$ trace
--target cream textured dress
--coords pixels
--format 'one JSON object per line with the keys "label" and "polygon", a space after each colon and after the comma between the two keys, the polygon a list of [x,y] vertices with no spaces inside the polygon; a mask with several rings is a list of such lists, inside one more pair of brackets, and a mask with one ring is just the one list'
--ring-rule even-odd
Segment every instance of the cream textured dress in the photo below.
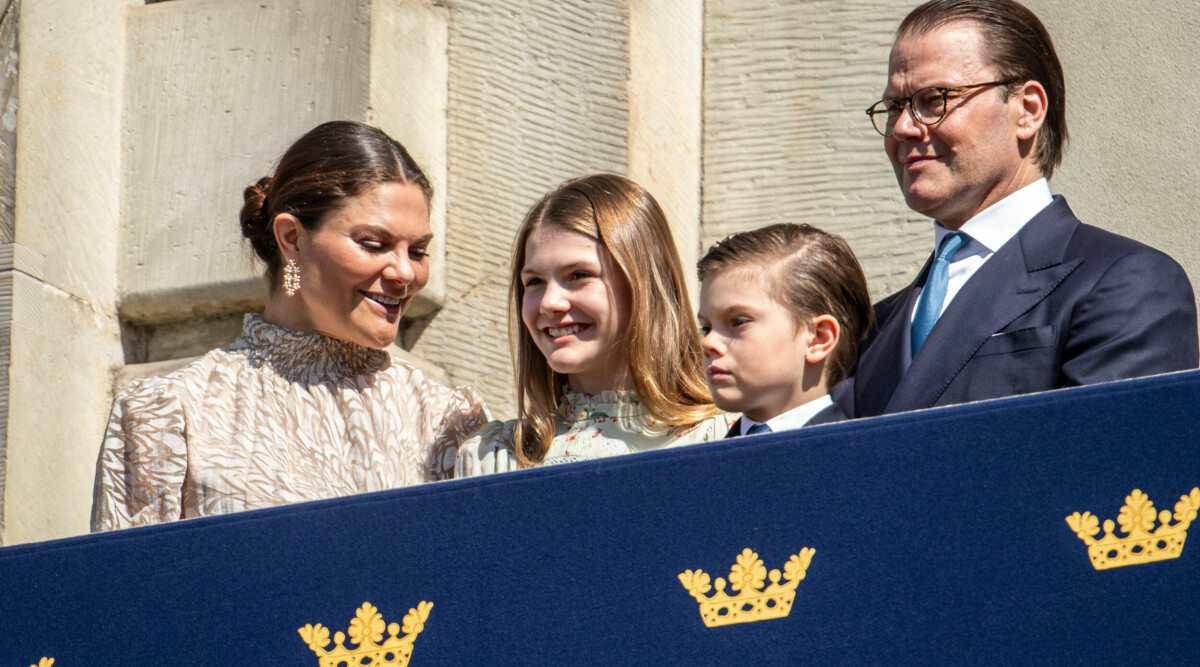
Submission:
{"label": "cream textured dress", "polygon": [[215,350],[170,375],[137,381],[116,395],[97,464],[91,524],[93,532],[401,487],[450,477],[458,445],[491,418],[480,396],[470,387],[451,390],[425,377],[421,371],[388,353],[320,335],[297,332],[265,322],[258,315],[246,315],[242,336],[227,348]]}
{"label": "cream textured dress", "polygon": [[[636,391],[605,391],[595,395],[565,392],[558,411],[555,436],[542,464],[550,465],[601,458],[660,448],[694,444],[722,439],[736,415],[719,414],[689,426],[672,426],[659,422],[642,406]],[[513,445],[516,420],[503,422],[493,421],[462,445],[458,452],[454,474],[456,478],[484,475],[514,470],[518,467]]]}

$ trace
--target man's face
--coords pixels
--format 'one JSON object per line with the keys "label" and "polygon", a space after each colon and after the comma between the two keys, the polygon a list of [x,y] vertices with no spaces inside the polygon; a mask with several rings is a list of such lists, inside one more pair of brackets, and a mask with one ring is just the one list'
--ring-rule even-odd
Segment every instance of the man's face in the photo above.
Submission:
{"label": "man's face", "polygon": [[[1032,151],[1033,139],[1022,140],[1019,125],[1023,111],[1021,94],[1005,98],[1005,87],[990,86],[949,94],[943,120],[930,126],[915,122],[907,109],[896,122],[893,135],[885,139],[885,148],[909,208],[936,219],[944,228],[955,229],[985,208],[1040,177]],[[929,86],[954,87],[994,81],[999,78],[985,56],[985,41],[976,24],[956,21],[920,35],[903,35],[893,44],[884,98],[902,98]]]}

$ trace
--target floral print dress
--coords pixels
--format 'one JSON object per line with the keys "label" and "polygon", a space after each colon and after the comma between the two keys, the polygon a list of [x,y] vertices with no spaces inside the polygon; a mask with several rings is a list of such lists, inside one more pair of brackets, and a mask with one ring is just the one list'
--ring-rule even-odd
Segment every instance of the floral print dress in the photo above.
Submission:
{"label": "floral print dress", "polygon": [[[605,391],[595,395],[565,392],[559,408],[555,436],[542,464],[551,465],[602,458],[649,450],[718,440],[724,437],[735,415],[719,414],[688,426],[672,426],[659,422],[642,406],[635,391]],[[469,477],[513,470],[518,468],[513,445],[516,420],[492,421],[459,448],[455,468],[455,477]]]}

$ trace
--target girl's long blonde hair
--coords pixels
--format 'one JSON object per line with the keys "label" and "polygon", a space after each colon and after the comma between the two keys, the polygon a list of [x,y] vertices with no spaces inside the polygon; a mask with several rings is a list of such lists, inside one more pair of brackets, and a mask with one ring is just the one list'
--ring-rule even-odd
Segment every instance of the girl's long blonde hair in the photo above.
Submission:
{"label": "girl's long blonde hair", "polygon": [[549,224],[585,234],[606,248],[628,283],[631,293],[629,318],[622,345],[634,387],[644,407],[657,419],[669,425],[689,425],[721,412],[713,405],[704,375],[702,349],[678,253],[664,213],[650,193],[629,179],[609,174],[595,174],[566,181],[536,203],[526,215],[516,237],[510,280],[510,336],[515,354],[518,420],[515,433],[516,455],[522,468],[541,463],[555,434],[555,419],[560,399],[567,386],[567,377],[552,370],[520,318],[524,293],[521,272],[525,263],[527,241],[534,230]]}

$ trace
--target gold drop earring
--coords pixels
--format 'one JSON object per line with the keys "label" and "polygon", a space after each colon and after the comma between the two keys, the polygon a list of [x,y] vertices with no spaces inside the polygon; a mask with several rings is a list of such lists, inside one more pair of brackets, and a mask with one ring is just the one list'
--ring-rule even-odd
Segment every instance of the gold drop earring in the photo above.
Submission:
{"label": "gold drop earring", "polygon": [[287,296],[291,297],[301,288],[299,265],[294,259],[288,259],[284,269],[283,284],[283,288]]}

